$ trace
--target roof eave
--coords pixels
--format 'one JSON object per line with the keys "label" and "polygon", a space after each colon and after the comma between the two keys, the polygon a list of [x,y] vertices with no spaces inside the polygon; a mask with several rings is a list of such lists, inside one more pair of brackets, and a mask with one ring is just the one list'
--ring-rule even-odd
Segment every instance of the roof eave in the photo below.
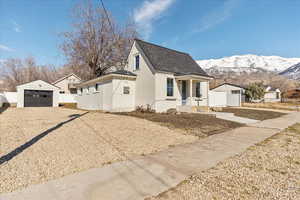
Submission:
{"label": "roof eave", "polygon": [[111,80],[115,78],[122,78],[134,80],[136,79],[136,76],[127,75],[115,74],[108,74],[100,77],[94,78],[96,79],[89,80],[85,82],[81,83],[77,85],[76,84],[76,88],[78,88],[91,85],[92,84],[98,83],[104,81]]}

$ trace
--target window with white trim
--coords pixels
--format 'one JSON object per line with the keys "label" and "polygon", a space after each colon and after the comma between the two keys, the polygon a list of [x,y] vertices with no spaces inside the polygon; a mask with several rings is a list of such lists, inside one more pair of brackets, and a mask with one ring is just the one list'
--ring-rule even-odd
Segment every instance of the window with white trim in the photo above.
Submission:
{"label": "window with white trim", "polygon": [[202,97],[201,90],[201,82],[197,82],[196,85],[196,96],[197,98],[201,98]]}
{"label": "window with white trim", "polygon": [[167,78],[167,96],[169,96],[169,97],[174,95],[174,87],[173,78]]}
{"label": "window with white trim", "polygon": [[123,89],[123,94],[130,94],[130,87],[128,86],[124,86]]}
{"label": "window with white trim", "polygon": [[135,70],[139,70],[140,68],[140,57],[141,56],[137,55],[135,57]]}

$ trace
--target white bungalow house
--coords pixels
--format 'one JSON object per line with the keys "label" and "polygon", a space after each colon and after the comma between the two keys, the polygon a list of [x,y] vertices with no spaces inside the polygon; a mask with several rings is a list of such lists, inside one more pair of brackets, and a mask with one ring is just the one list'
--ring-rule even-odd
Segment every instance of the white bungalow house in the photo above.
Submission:
{"label": "white bungalow house", "polygon": [[136,39],[135,38],[135,40],[128,57],[128,63],[123,70],[112,72],[98,78],[81,83],[77,85],[78,94],[77,99],[77,106],[82,109],[112,111],[110,112],[121,111],[133,111],[139,106],[146,107],[150,107],[157,112],[164,112],[171,108],[180,109],[192,109],[196,107],[201,107],[205,108],[209,106],[209,82],[212,78],[197,64],[189,54],[177,51]]}
{"label": "white bungalow house", "polygon": [[264,99],[263,98],[264,102],[279,102],[281,99],[281,93],[280,89],[276,88],[272,88],[271,86],[265,86],[265,90]]}
{"label": "white bungalow house", "polygon": [[76,90],[75,84],[77,84],[81,82],[81,81],[80,77],[79,77],[73,73],[71,73],[59,79],[52,83],[54,85],[60,88],[60,94],[76,94],[77,92],[77,88]]}

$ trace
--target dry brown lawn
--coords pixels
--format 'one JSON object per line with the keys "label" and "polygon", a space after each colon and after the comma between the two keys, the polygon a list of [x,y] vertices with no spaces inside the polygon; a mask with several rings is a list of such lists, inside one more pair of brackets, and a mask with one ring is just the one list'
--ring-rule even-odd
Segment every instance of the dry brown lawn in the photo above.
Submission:
{"label": "dry brown lawn", "polygon": [[92,168],[100,167],[106,164],[117,161],[135,158],[140,155],[148,154],[167,149],[171,146],[193,142],[199,138],[185,134],[176,130],[171,130],[150,121],[126,116],[115,115],[93,112],[83,115],[86,111],[58,108],[27,108],[23,109],[9,108],[0,115],[0,193],[9,192],[20,189],[32,184],[36,184]]}
{"label": "dry brown lawn", "polygon": [[243,103],[243,107],[260,108],[276,109],[283,110],[295,111],[299,111],[300,103],[290,103],[272,102],[268,102],[264,103]]}
{"label": "dry brown lawn", "polygon": [[196,136],[200,138],[219,133],[235,128],[243,126],[244,125],[234,122],[216,118],[214,115],[204,114],[198,114],[184,113],[176,115],[175,114],[157,113],[152,113],[144,112],[146,113],[138,112],[131,112],[127,113],[118,113],[121,115],[125,115],[148,120],[169,128],[183,131],[188,134]]}
{"label": "dry brown lawn", "polygon": [[217,200],[237,199],[254,200],[252,199],[267,200],[279,200],[283,199],[296,200],[300,199],[300,124],[297,124],[283,132],[274,136],[259,144],[250,148],[245,152],[220,163],[215,167],[195,175],[171,190],[161,194],[159,196],[151,198],[151,200],[204,200],[219,199]]}

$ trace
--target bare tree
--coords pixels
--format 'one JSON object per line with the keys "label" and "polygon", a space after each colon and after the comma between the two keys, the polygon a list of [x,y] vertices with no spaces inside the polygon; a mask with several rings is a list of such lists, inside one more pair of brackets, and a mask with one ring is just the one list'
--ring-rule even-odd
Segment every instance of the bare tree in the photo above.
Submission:
{"label": "bare tree", "polygon": [[55,80],[60,77],[60,73],[59,72],[55,67],[51,66],[44,66],[38,65],[33,57],[29,57],[23,60],[16,58],[7,59],[6,61],[1,64],[0,79],[3,80],[4,88],[8,89],[10,91],[14,91],[16,90],[16,86],[24,83],[36,80],[43,80],[51,83]]}
{"label": "bare tree", "polygon": [[129,24],[121,28],[115,22],[110,14],[108,14],[102,9],[98,7],[94,7],[88,0],[85,4],[78,5],[74,11],[75,13],[74,18],[73,31],[63,33],[65,40],[62,45],[62,49],[69,61],[68,65],[70,66],[84,68],[89,75],[85,75],[85,77],[91,78],[102,75],[109,71],[112,67],[120,68],[125,64],[129,50],[134,38],[137,34],[134,24]]}

